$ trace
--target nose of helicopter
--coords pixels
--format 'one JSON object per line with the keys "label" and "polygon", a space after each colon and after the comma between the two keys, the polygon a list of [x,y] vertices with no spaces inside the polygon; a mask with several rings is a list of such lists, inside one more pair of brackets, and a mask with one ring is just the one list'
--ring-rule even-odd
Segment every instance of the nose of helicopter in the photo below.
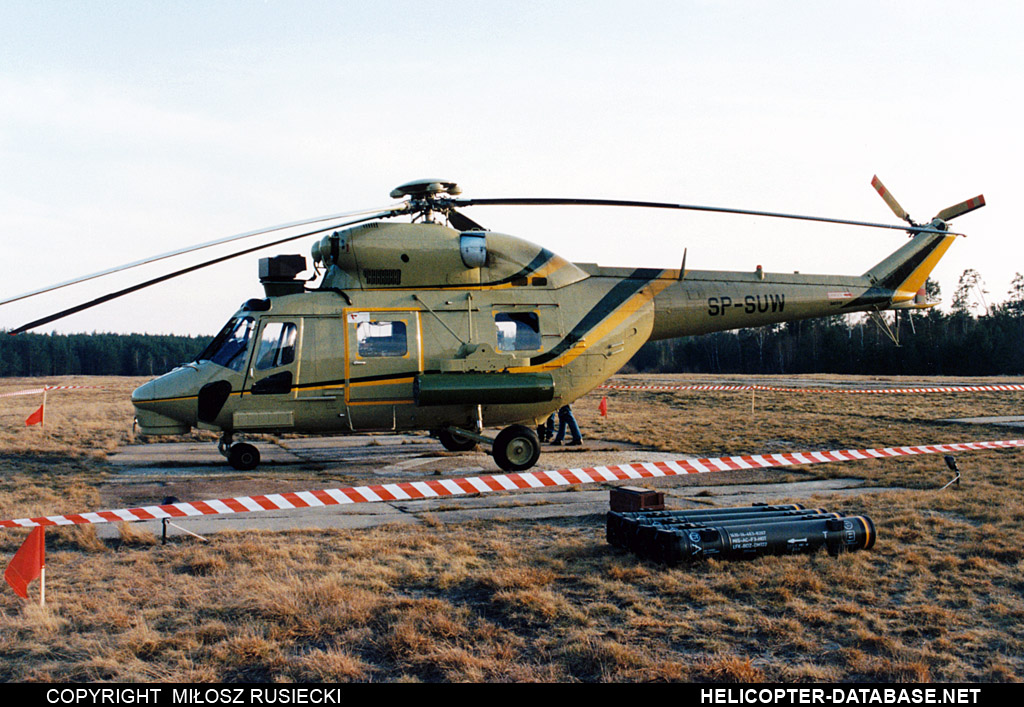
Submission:
{"label": "nose of helicopter", "polygon": [[136,411],[136,421],[142,434],[152,435],[185,434],[197,423],[197,398],[201,377],[194,366],[183,366],[144,384],[133,391],[132,402]]}

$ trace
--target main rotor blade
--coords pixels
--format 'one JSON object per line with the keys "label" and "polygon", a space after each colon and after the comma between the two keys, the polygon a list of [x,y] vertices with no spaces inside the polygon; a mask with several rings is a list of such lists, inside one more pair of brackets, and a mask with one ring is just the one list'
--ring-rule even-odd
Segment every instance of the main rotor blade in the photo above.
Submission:
{"label": "main rotor blade", "polygon": [[985,206],[985,200],[983,194],[942,210],[937,214],[937,218],[947,222],[961,215]]}
{"label": "main rotor blade", "polygon": [[274,232],[321,222],[347,218],[354,216],[379,212],[387,207],[373,208],[307,219],[242,233],[164,253],[73,279],[6,299],[0,301],[0,306],[72,285],[84,282],[151,263],[219,245]]}
{"label": "main rotor blade", "polygon": [[908,213],[901,207],[894,197],[881,182],[876,174],[872,179],[871,184],[898,218],[913,224],[913,222],[910,218]]}
{"label": "main rotor blade", "polygon": [[888,229],[913,232],[942,233],[953,235],[964,235],[923,226],[894,225],[834,218],[720,207],[657,202],[603,199],[551,198],[486,198],[484,199],[452,199],[449,203],[459,206],[496,205],[523,206],[569,205],[592,206],[619,206],[669,209],[768,217]]}
{"label": "main rotor blade", "polygon": [[392,217],[403,211],[391,209],[362,218],[291,236],[206,261],[102,296],[92,300],[30,322],[7,333],[15,335],[60,319],[156,284],[238,257],[294,240],[380,218]]}
{"label": "main rotor blade", "polygon": [[449,224],[454,228],[460,231],[481,231],[486,230],[482,226],[463,214],[454,209],[450,209],[447,214]]}

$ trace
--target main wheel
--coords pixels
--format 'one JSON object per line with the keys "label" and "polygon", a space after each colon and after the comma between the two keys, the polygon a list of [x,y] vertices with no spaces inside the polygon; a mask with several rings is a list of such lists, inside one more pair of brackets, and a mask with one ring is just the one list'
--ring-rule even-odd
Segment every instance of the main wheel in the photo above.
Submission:
{"label": "main wheel", "polygon": [[477,447],[476,441],[451,432],[445,428],[437,431],[437,436],[442,445],[449,451],[469,451]]}
{"label": "main wheel", "polygon": [[506,428],[499,433],[494,441],[492,453],[495,460],[499,467],[506,471],[521,471],[534,466],[540,456],[541,446],[536,432],[532,429],[523,425],[513,425]]}
{"label": "main wheel", "polygon": [[235,469],[241,471],[246,471],[251,470],[257,467],[260,461],[260,453],[256,447],[247,443],[238,443],[232,445],[229,449],[228,460],[230,465]]}

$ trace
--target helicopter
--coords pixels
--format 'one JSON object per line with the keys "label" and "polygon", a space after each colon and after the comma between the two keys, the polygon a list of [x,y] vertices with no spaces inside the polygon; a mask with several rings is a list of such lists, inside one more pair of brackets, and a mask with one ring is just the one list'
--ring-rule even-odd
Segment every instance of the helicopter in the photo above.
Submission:
{"label": "helicopter", "polygon": [[[258,448],[234,437],[246,433],[346,434],[391,431],[429,431],[449,451],[466,451],[484,443],[500,469],[517,472],[536,465],[542,450],[535,428],[553,412],[599,386],[623,366],[648,341],[849,313],[932,308],[924,293],[925,280],[958,235],[947,226],[952,219],[986,205],[982,195],[944,209],[926,224],[915,222],[875,176],[871,184],[906,226],[743,209],[643,201],[552,198],[464,198],[454,181],[427,178],[402,184],[389,194],[398,204],[275,226],[155,256],[1,301],[0,305],[144,264],[224,243],[316,223],[315,229],[212,259],[85,302],[12,330],[13,335],[212,264],[304,237],[318,236],[310,249],[315,277],[305,280],[306,257],[290,254],[260,258],[258,274],[265,296],[246,300],[198,357],[137,388],[132,396],[137,426],[142,435],[181,435],[196,428],[220,433],[218,448],[235,470],[252,470],[261,462]],[[824,275],[687,269],[685,250],[679,269],[611,267],[571,262],[542,246],[483,227],[458,209],[488,205],[523,206],[613,206],[670,209],[780,218],[907,231],[910,240],[860,276]],[[404,214],[410,222],[390,221]]]}

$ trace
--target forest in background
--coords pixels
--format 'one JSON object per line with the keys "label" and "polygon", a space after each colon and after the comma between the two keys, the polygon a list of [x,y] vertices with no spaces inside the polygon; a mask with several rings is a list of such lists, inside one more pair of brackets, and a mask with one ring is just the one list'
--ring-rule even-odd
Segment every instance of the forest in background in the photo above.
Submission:
{"label": "forest in background", "polygon": [[213,336],[201,337],[163,335],[94,333],[90,334],[41,334],[25,333],[13,336],[0,334],[0,377],[79,375],[157,376],[167,372],[182,363],[194,360],[212,340]]}
{"label": "forest in background", "polygon": [[[864,314],[847,315],[647,343],[626,366],[623,372],[775,374],[825,373],[876,375],[1024,375],[1024,277],[1017,273],[1005,300],[991,305],[981,276],[974,270],[964,271],[947,312],[934,309],[900,312],[894,323],[893,312],[883,312],[884,324]],[[213,337],[129,334],[24,334],[0,337],[0,377],[79,375],[157,376],[196,358]],[[933,301],[941,296],[938,286],[929,280],[926,293]],[[885,327],[898,334],[899,346],[890,339]]]}
{"label": "forest in background", "polygon": [[[782,374],[827,373],[873,375],[1024,375],[1024,275],[1016,274],[1004,301],[992,304],[979,273],[970,268],[962,273],[948,313],[935,309],[881,313],[879,322],[867,314],[852,314],[647,343],[630,361],[625,372]],[[941,299],[939,285],[929,280],[926,286],[929,302]],[[887,330],[896,336],[899,346],[891,339]]]}

